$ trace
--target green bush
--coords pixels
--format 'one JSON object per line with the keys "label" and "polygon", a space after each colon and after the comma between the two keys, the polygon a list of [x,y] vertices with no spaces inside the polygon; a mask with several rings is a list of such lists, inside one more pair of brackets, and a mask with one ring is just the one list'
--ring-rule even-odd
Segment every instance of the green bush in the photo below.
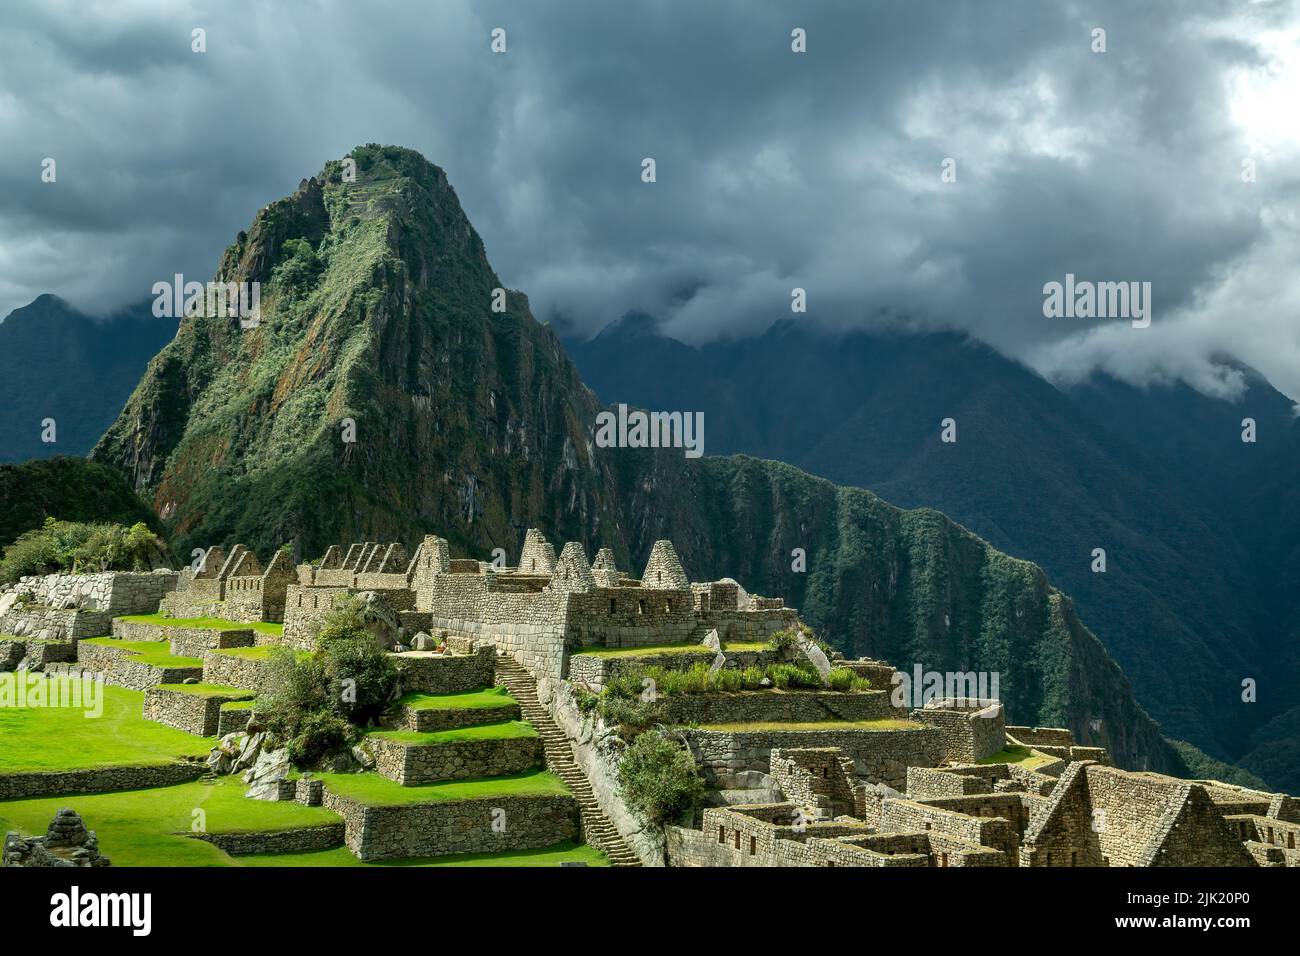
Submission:
{"label": "green bush", "polygon": [[768,677],[777,689],[798,688],[819,688],[823,686],[820,676],[810,667],[788,663],[775,663],[768,668]]}
{"label": "green bush", "polygon": [[827,679],[827,683],[830,688],[837,691],[857,691],[870,689],[870,681],[861,677],[851,670],[844,667],[838,667],[831,670]]}
{"label": "green bush", "polygon": [[656,825],[678,819],[694,811],[704,797],[704,784],[697,772],[691,755],[683,746],[656,731],[642,733],[629,745],[619,766],[618,779],[625,798],[630,806]]}
{"label": "green bush", "polygon": [[23,576],[67,571],[89,573],[114,570],[141,571],[170,562],[167,545],[142,522],[126,527],[120,524],[64,522],[48,516],[41,527],[22,534],[6,549],[0,563],[0,582],[11,583]]}

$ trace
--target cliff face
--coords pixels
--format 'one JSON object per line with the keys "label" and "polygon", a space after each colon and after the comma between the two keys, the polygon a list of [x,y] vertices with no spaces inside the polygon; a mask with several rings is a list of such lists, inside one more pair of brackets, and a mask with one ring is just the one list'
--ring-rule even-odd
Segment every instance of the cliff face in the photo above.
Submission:
{"label": "cliff face", "polygon": [[[431,530],[447,536],[456,551],[485,555],[498,546],[514,558],[526,527],[541,527],[554,541],[581,540],[589,552],[611,546],[621,566],[639,571],[655,538],[670,537],[694,580],[732,576],[759,593],[784,595],[823,635],[849,652],[882,656],[908,669],[998,671],[1011,722],[1069,725],[1082,741],[1107,746],[1124,765],[1179,771],[1179,759],[1135,701],[1126,679],[1037,566],[1005,556],[934,510],[900,511],[864,490],[840,488],[779,463],[743,457],[686,459],[681,450],[603,449],[592,438],[599,401],[586,389],[553,332],[533,319],[523,293],[506,291],[504,313],[492,309],[499,282],[443,171],[409,150],[374,146],[355,149],[356,182],[344,182],[345,165],[334,161],[290,197],[269,205],[223,256],[217,280],[262,283],[261,323],[244,330],[235,318],[186,318],[175,340],[154,359],[121,414],[94,450],[93,459],[124,469],[170,525],[182,555],[195,546],[240,541],[263,553],[291,540],[309,557],[354,539],[416,541]],[[807,573],[792,571],[794,548],[807,551]]]}

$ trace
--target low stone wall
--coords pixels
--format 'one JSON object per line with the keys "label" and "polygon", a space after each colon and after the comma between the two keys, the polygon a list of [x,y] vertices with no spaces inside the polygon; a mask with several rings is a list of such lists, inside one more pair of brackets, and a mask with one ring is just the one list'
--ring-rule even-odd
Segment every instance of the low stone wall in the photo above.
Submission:
{"label": "low stone wall", "polygon": [[403,693],[419,692],[435,694],[466,692],[493,685],[495,670],[495,651],[490,645],[482,645],[471,655],[437,655],[426,652],[411,652],[393,656],[400,673],[401,689]]}
{"label": "low stone wall", "polygon": [[544,765],[543,745],[540,737],[452,741],[434,744],[417,744],[398,741],[371,734],[364,745],[376,760],[375,771],[404,786],[415,786],[447,780],[502,776],[516,774]]}
{"label": "low stone wall", "polygon": [[360,860],[367,861],[541,848],[580,838],[579,811],[572,796],[519,797],[503,796],[494,798],[391,806],[367,806],[330,790],[327,785],[322,805],[345,818],[345,844]]}
{"label": "low stone wall", "polygon": [[342,822],[280,831],[224,833],[201,833],[185,835],[213,844],[231,856],[243,856],[261,854],[281,854],[304,853],[335,848],[344,845],[345,826]]}
{"label": "low stone wall", "polygon": [[935,767],[945,759],[946,749],[942,735],[936,728],[918,727],[917,729],[877,730],[834,729],[807,731],[754,731],[732,732],[686,728],[680,730],[709,785],[725,788],[739,786],[738,775],[746,771],[769,772],[771,749],[839,747],[853,760],[856,773],[873,783],[882,783],[899,790],[905,788],[908,766]]}
{"label": "low stone wall", "polygon": [[155,613],[164,594],[176,589],[179,577],[175,572],[161,570],[152,572],[127,572],[115,571],[86,574],[61,573],[22,579],[22,583],[31,589],[38,603],[55,608],[81,608],[113,615],[123,615]]}
{"label": "low stone wall", "polygon": [[122,618],[113,618],[111,636],[124,640],[139,641],[158,641],[164,639],[163,629],[162,625],[128,621]]}
{"label": "low stone wall", "polygon": [[25,655],[26,642],[18,639],[0,639],[0,671],[13,671]]}
{"label": "low stone wall", "polygon": [[203,667],[161,667],[140,662],[134,654],[123,648],[81,642],[76,645],[76,661],[84,669],[89,669],[103,674],[105,683],[134,690],[144,691],[159,684],[178,684],[190,679],[202,679]]}
{"label": "low stone wall", "polygon": [[143,715],[145,719],[202,737],[217,736],[220,722],[220,709],[222,704],[234,700],[248,699],[248,695],[236,693],[225,695],[201,694],[160,687],[152,687],[146,690],[143,707]]}
{"label": "low stone wall", "polygon": [[888,694],[882,691],[843,692],[829,691],[790,691],[768,690],[717,694],[697,694],[664,696],[659,701],[667,722],[680,724],[701,723],[802,723],[835,720],[850,721],[871,720],[892,716]]}
{"label": "low stone wall", "polygon": [[219,630],[207,628],[195,628],[167,626],[163,628],[163,637],[170,641],[172,653],[179,656],[202,657],[207,650],[226,648],[251,647],[255,645],[253,629]]}
{"label": "low stone wall", "polygon": [[208,651],[203,654],[202,680],[207,683],[240,688],[256,693],[261,691],[269,678],[269,662],[265,660],[250,659],[233,655],[223,654],[218,651]]}
{"label": "low stone wall", "polygon": [[634,671],[646,666],[654,666],[672,670],[686,670],[695,664],[710,664],[714,655],[706,649],[700,651],[657,654],[639,658],[631,657],[611,657],[592,654],[573,653],[568,659],[568,678],[571,682],[584,685],[589,689],[597,692],[618,675]]}
{"label": "low stone wall", "polygon": [[252,713],[252,709],[244,708],[237,709],[223,709],[219,710],[218,726],[216,736],[223,737],[230,733],[245,731]]}
{"label": "low stone wall", "polygon": [[419,709],[404,707],[396,724],[396,728],[414,732],[429,732],[520,719],[520,709],[517,703],[506,701],[499,706],[476,708],[437,708]]}
{"label": "low stone wall", "polygon": [[1073,734],[1066,728],[1050,728],[1019,726],[1005,726],[1005,733],[1019,743],[1031,747],[1047,746],[1069,748],[1074,744]]}
{"label": "low stone wall", "polygon": [[145,766],[119,766],[67,771],[19,773],[0,775],[0,801],[41,796],[52,796],[164,787],[195,780],[202,776],[206,769],[203,763],[178,763]]}
{"label": "low stone wall", "polygon": [[77,656],[77,644],[71,642],[30,640],[25,643],[26,666],[28,670],[47,670],[56,664],[75,661]]}
{"label": "low stone wall", "polygon": [[975,763],[1002,751],[1006,742],[1003,709],[999,703],[981,708],[967,708],[927,707],[911,711],[911,719],[941,729],[946,743],[947,757],[950,761]]}
{"label": "low stone wall", "polygon": [[112,617],[109,613],[95,610],[62,609],[36,604],[27,604],[13,607],[0,616],[0,632],[18,637],[31,637],[51,641],[74,641],[88,637],[105,636],[111,632]]}

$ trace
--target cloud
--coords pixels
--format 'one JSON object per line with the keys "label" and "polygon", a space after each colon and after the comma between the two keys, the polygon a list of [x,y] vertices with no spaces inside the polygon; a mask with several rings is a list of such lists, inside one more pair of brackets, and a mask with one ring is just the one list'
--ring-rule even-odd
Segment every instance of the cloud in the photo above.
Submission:
{"label": "cloud", "polygon": [[[144,298],[153,282],[177,272],[205,277],[257,209],[360,142],[411,145],[446,169],[504,281],[529,293],[536,314],[589,334],[632,308],[658,315],[669,332],[691,341],[755,333],[789,314],[791,288],[807,289],[809,321],[838,329],[905,317],[924,327],[958,327],[1060,379],[1105,367],[1135,380],[1177,376],[1208,390],[1227,388],[1207,360],[1226,351],[1256,366],[1291,395],[1300,395],[1296,206],[1300,131],[1292,105],[1300,88],[1300,17],[1291,2],[1162,4],[818,2],[795,8],[733,0],[691,6],[639,0],[530,4],[484,0],[364,5],[332,0],[245,8],[195,3],[93,5],[29,1],[8,6],[0,47],[0,315],[48,290],[99,313]],[[1042,285],[1068,273],[1096,281],[1151,281],[1156,312],[1151,328],[1042,317]],[[58,183],[40,182],[42,158],[58,160]],[[808,53],[791,53],[790,30],[807,29]],[[490,52],[492,28],[506,29],[508,53]],[[656,159],[658,182],[640,182],[642,158]],[[190,52],[193,28],[207,30],[207,54]],[[956,161],[957,182],[941,182],[943,159]],[[1090,50],[1096,27],[1106,29],[1106,53]],[[1245,158],[1256,161],[1256,182],[1241,181]]]}

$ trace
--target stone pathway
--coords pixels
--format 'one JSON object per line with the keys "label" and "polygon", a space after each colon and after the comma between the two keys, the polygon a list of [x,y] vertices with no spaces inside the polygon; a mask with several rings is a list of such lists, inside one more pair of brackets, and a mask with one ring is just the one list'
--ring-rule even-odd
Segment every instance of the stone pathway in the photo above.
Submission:
{"label": "stone pathway", "polygon": [[505,686],[520,707],[523,718],[533,725],[543,740],[547,769],[563,780],[574,796],[580,808],[583,832],[586,842],[606,855],[614,866],[642,866],[638,858],[600,807],[584,774],[575,761],[567,737],[540,703],[532,676],[509,655],[499,655],[496,659],[496,682]]}

